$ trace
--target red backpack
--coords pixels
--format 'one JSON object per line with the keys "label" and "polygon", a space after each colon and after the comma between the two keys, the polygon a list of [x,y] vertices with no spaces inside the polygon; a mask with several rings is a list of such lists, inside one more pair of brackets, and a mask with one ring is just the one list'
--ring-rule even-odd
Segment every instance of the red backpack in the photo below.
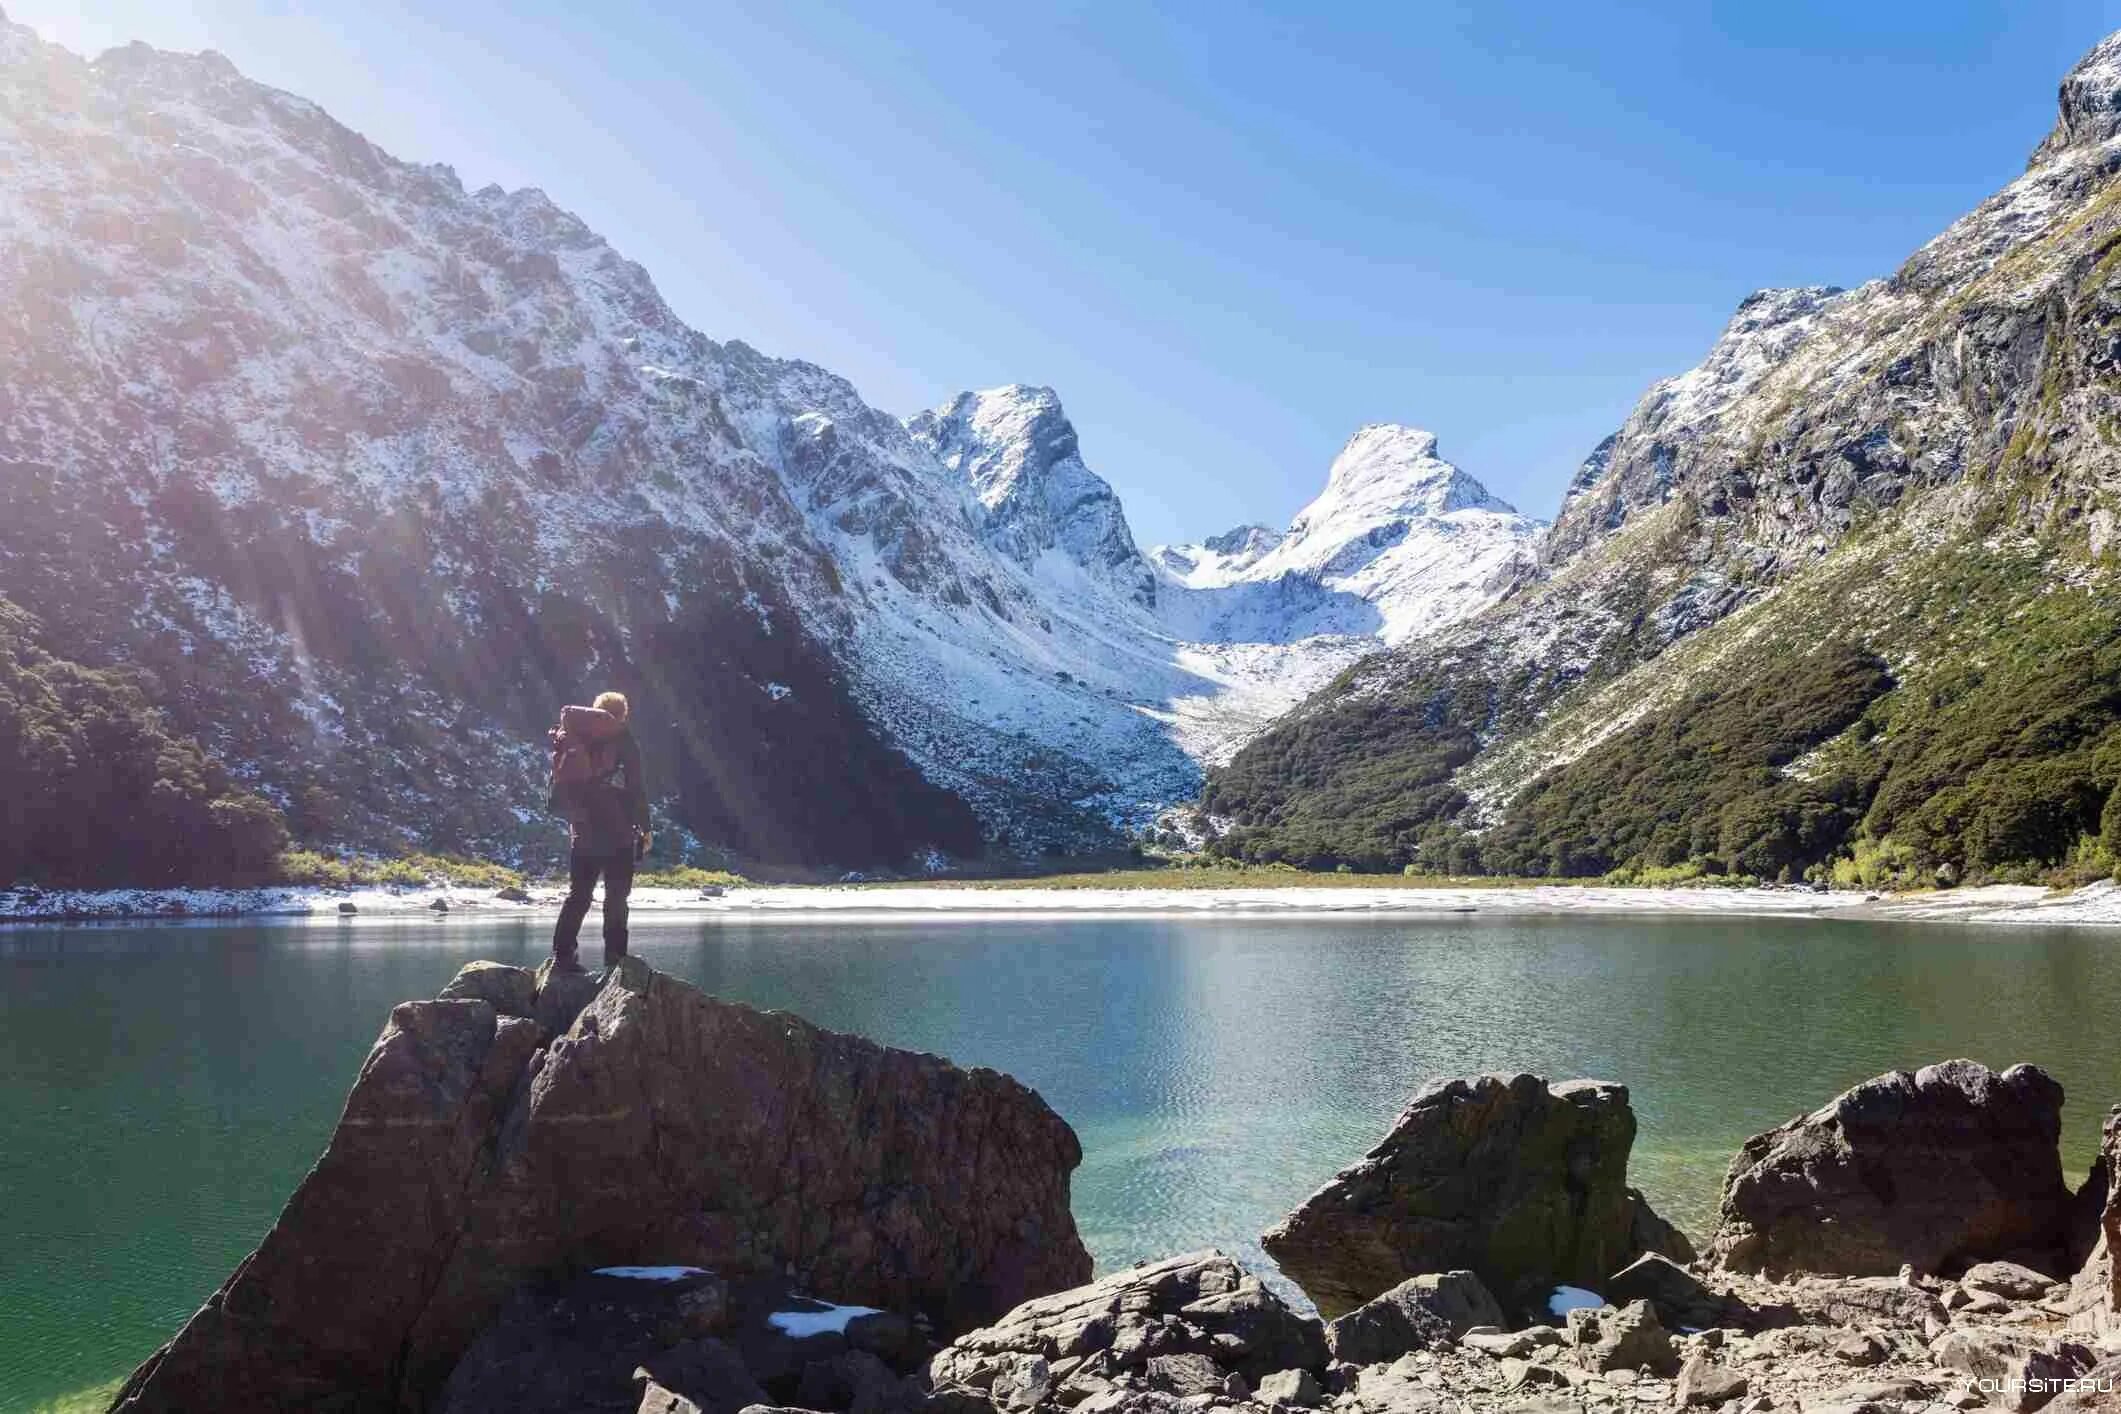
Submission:
{"label": "red backpack", "polygon": [[548,801],[549,812],[581,824],[593,807],[594,787],[611,787],[620,764],[617,736],[593,741],[570,715],[596,710],[570,707],[563,709],[561,724],[548,733],[551,759],[551,783]]}

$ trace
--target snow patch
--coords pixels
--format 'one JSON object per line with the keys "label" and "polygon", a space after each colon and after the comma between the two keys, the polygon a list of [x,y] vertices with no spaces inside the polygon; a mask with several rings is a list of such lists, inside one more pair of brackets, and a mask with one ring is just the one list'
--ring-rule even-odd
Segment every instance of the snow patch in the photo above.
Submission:
{"label": "snow patch", "polygon": [[844,1334],[849,1323],[859,1317],[882,1313],[876,1308],[818,1303],[819,1310],[774,1312],[767,1319],[769,1324],[794,1339],[804,1339],[827,1333]]}

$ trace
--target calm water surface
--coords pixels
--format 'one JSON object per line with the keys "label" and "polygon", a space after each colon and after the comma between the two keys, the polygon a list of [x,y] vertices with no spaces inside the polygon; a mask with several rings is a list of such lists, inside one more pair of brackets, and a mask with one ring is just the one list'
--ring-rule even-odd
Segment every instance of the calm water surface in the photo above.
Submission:
{"label": "calm water surface", "polygon": [[[2068,1088],[2065,1145],[2073,1179],[2087,1163],[2105,1107],[2121,1097],[2121,1056],[2102,1024],[2121,1002],[2121,938],[2092,930],[1999,930],[1813,920],[1577,919],[702,921],[637,924],[636,951],[658,967],[727,997],[797,1011],[822,1024],[1008,1071],[1037,1087],[1083,1139],[1074,1210],[1101,1267],[1212,1243],[1263,1264],[1256,1234],[1379,1136],[1411,1091],[1428,1077],[1498,1068],[1620,1079],[1630,1086],[1642,1128],[1630,1172],[1669,1217],[1705,1236],[1723,1167],[1740,1141],[1879,1071],[1957,1055],[2043,1064]],[[353,1072],[395,1000],[433,994],[462,962],[482,956],[533,963],[545,946],[539,925],[427,920],[333,924],[0,930],[0,1411],[120,1375],[179,1324],[262,1234],[331,1131]]]}

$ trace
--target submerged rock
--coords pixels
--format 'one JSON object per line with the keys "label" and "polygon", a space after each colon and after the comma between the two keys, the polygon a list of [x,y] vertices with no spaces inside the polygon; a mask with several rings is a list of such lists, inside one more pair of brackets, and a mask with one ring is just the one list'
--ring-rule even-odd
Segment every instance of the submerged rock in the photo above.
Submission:
{"label": "submerged rock", "polygon": [[929,1317],[945,1333],[991,1319],[1034,1295],[1083,1282],[1091,1268],[1068,1208],[1069,1175],[1081,1158],[1074,1132],[1031,1091],[1007,1077],[821,1030],[797,1018],[718,1001],[631,958],[589,986],[578,1016],[548,977],[528,1017],[504,1015],[486,991],[515,1006],[520,989],[500,973],[458,977],[458,998],[400,1004],[364,1064],[326,1151],[261,1244],[173,1340],[131,1376],[117,1407],[140,1411],[316,1407],[425,1408],[464,1351],[525,1279],[622,1263],[684,1263],[734,1278],[775,1271],[815,1294]]}
{"label": "submerged rock", "polygon": [[1636,1232],[1668,1229],[1626,1185],[1626,1166],[1636,1127],[1625,1086],[1588,1079],[1550,1085],[1534,1075],[1437,1080],[1418,1092],[1384,1140],[1358,1163],[1344,1170],[1262,1238],[1265,1248],[1328,1316],[1340,1315],[1418,1273],[1469,1269],[1509,1306],[1524,1307],[1538,1293],[1564,1282],[1594,1286],[1637,1254]]}
{"label": "submerged rock", "polygon": [[1895,1273],[1904,1263],[1926,1273],[2028,1250],[2060,1249],[2072,1198],[2063,1183],[2058,1151],[2062,1089],[2047,1073],[2025,1064],[1999,1074],[1971,1060],[1953,1060],[1911,1072],[1895,1071],[1855,1086],[1824,1107],[1746,1142],[1727,1174],[1711,1257],[1725,1267],[1777,1276],[1804,1272],[1856,1275]]}

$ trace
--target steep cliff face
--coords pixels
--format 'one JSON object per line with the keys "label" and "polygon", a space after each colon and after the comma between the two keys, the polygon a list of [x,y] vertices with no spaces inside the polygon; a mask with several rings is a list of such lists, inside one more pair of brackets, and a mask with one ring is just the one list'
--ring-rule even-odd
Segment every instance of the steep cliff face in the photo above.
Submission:
{"label": "steep cliff face", "polygon": [[1053,390],[1013,385],[987,392],[962,394],[944,407],[920,414],[907,424],[914,437],[928,446],[945,468],[966,480],[980,509],[979,526],[983,538],[1024,567],[1035,570],[1049,552],[1060,557],[1062,574],[1080,570],[1120,597],[1144,608],[1154,608],[1155,578],[1136,547],[1122,507],[1111,487],[1082,462],[1075,431]]}
{"label": "steep cliff face", "polygon": [[[1765,291],[1747,300],[1701,366],[1652,388],[1623,427],[1584,462],[1531,573],[1491,610],[1435,637],[1369,660],[1248,749],[1210,787],[1210,800],[1250,833],[1240,848],[1381,863],[1479,861],[1478,835],[1526,801],[1526,786],[1627,733],[1671,729],[1703,690],[1793,679],[1788,666],[1806,651],[1845,640],[1889,663],[1898,689],[1858,711],[1830,800],[1774,801],[1779,867],[1805,867],[1864,840],[1874,846],[1926,808],[1924,863],[1977,863],[1934,854],[1953,812],[1939,793],[1968,786],[1980,757],[1951,768],[1911,745],[1919,700],[1992,649],[1987,677],[1952,689],[2001,706],[2010,663],[2054,649],[2053,596],[2108,582],[2121,494],[2121,437],[2113,340],[2121,305],[2115,104],[2121,101],[2121,68],[2109,39],[2064,80],[2061,119],[2023,174],[1916,253],[1893,275],[1856,288]],[[2005,753],[2026,766],[2083,752],[2083,785],[2066,801],[2036,789],[2051,827],[1978,863],[2054,860],[2055,839],[2074,838],[2111,784],[2103,707],[2044,746],[2028,741]],[[1751,840],[1704,819],[1639,863],[1730,862]],[[1586,823],[1582,850],[1508,856],[1508,866],[1592,873],[1629,862],[1585,839],[1613,836],[1612,819]],[[2104,701],[2105,667],[2087,665],[2069,697]],[[1747,768],[1778,774],[1789,763],[1762,757]]]}

